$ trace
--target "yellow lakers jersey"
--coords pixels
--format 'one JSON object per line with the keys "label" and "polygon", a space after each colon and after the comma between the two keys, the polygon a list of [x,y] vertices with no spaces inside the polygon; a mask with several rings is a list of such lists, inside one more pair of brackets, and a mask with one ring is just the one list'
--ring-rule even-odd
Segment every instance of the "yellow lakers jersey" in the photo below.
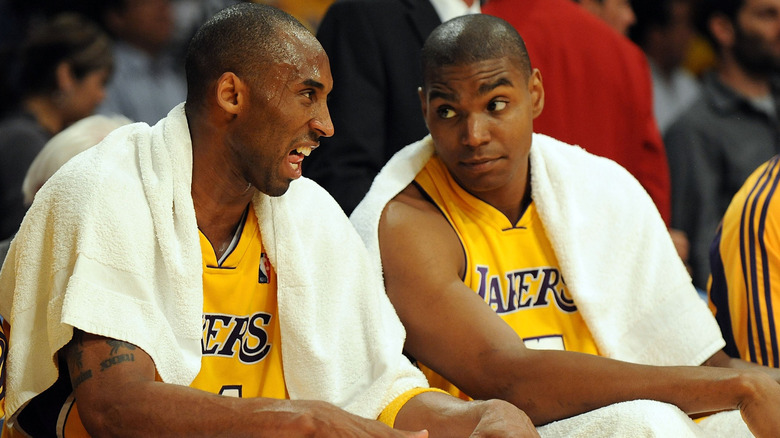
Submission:
{"label": "yellow lakers jersey", "polygon": [[276,276],[263,250],[260,232],[255,213],[250,211],[236,246],[221,263],[217,260],[212,246],[204,235],[200,234],[203,263],[204,307],[201,370],[190,386],[209,392],[240,397],[251,397],[288,398],[282,369],[281,338],[278,320]]}
{"label": "yellow lakers jersey", "polygon": [[[237,238],[222,260],[217,260],[213,247],[201,232],[200,239],[203,267],[204,305],[201,370],[190,387],[226,396],[251,397],[288,398],[282,369],[281,338],[278,320],[276,276],[263,250],[261,235],[256,216],[250,207],[237,234]],[[33,436],[52,436],[85,437],[89,436],[81,424],[76,403],[73,399],[69,377],[65,371],[52,387],[33,399],[17,416],[17,424]],[[27,436],[17,431],[4,427],[3,437]],[[60,370],[66,369],[65,363],[60,363]]]}
{"label": "yellow lakers jersey", "polygon": [[780,320],[780,300],[773,302],[776,294],[780,299],[780,198],[776,196],[780,179],[780,159],[776,155],[752,174],[733,198],[724,216],[711,248],[710,256],[712,272],[709,285],[710,306],[719,324],[726,343],[725,352],[731,356],[776,368],[780,367],[780,349],[778,345],[778,324]]}
{"label": "yellow lakers jersey", "polygon": [[[438,207],[458,235],[466,256],[466,269],[463,282],[478,294],[513,329],[529,348],[565,350],[594,354],[598,354],[598,350],[590,332],[568,292],[556,258],[532,201],[518,222],[513,224],[500,211],[468,193],[457,184],[438,157],[434,155],[415,179],[415,183]],[[462,398],[468,398],[455,387],[422,364],[422,368],[431,384]]]}

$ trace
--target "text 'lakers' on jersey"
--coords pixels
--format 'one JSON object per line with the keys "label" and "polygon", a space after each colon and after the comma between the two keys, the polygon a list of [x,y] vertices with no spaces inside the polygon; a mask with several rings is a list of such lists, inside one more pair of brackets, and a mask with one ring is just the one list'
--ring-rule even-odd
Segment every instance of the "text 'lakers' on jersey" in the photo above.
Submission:
{"label": "text 'lakers' on jersey", "polygon": [[[533,201],[516,224],[511,223],[500,211],[468,193],[455,182],[442,162],[434,155],[415,179],[416,183],[439,208],[457,233],[466,254],[466,271],[463,282],[481,296],[484,300],[505,322],[511,326],[529,348],[565,350],[594,354],[599,354],[590,332],[568,292],[554,252],[547,237]],[[423,366],[431,384],[464,398],[464,394],[444,379]]]}
{"label": "text 'lakers' on jersey", "polygon": [[[190,387],[225,396],[250,397],[288,398],[282,369],[281,338],[278,320],[276,276],[264,252],[256,214],[249,208],[234,240],[222,260],[217,260],[213,247],[201,232],[200,241],[203,263],[204,305],[201,370]],[[77,404],[72,395],[72,390],[64,362],[60,364],[61,374],[57,383],[26,405],[17,417],[18,426],[28,433],[4,428],[3,437],[39,436],[82,437],[89,436],[80,421]]]}
{"label": "text 'lakers' on jersey", "polygon": [[266,397],[282,399],[287,397],[282,368],[281,338],[278,320],[276,276],[263,249],[257,218],[253,211],[249,211],[239,241],[223,260],[217,261],[211,245],[204,235],[200,233],[203,258],[204,305],[201,371],[190,386],[210,392],[241,397]]}
{"label": "text 'lakers' on jersey", "polygon": [[777,323],[780,319],[780,303],[773,302],[780,290],[780,200],[777,195],[778,185],[780,181],[780,160],[777,156],[761,166],[751,175],[733,198],[724,216],[711,248],[710,258],[712,271],[710,282],[710,306],[714,313],[726,342],[725,350],[728,355],[771,367],[780,367],[777,328]]}

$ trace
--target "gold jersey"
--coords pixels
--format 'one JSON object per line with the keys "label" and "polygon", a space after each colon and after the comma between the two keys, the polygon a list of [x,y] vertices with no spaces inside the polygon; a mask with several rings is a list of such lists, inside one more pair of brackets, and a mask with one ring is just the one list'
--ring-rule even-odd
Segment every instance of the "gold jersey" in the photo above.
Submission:
{"label": "gold jersey", "polygon": [[[463,282],[483,298],[484,302],[508,324],[512,327],[528,348],[564,350],[593,354],[598,354],[598,349],[589,330],[568,291],[555,254],[548,239],[533,202],[526,209],[517,223],[513,223],[497,209],[470,194],[458,185],[438,157],[434,155],[414,180],[417,185],[441,211],[457,234],[463,247],[466,259],[466,269]],[[469,398],[445,379],[426,367],[420,365],[432,386],[440,388],[462,398]]]}
{"label": "gold jersey", "polygon": [[725,213],[710,250],[712,270],[709,292],[710,306],[714,313],[726,343],[724,350],[728,355],[771,367],[780,368],[780,344],[777,325],[780,321],[780,300],[775,303],[776,295],[780,295],[780,205],[780,197],[775,196],[780,182],[780,156],[775,156],[753,172],[733,198]]}
{"label": "gold jersey", "polygon": [[218,262],[211,244],[201,232],[200,236],[203,265],[204,307],[201,370],[190,386],[209,392],[240,397],[265,397],[281,399],[288,399],[282,366],[280,326],[278,321],[276,276],[263,249],[257,218],[253,211],[249,211],[239,239],[235,247],[222,262]]}

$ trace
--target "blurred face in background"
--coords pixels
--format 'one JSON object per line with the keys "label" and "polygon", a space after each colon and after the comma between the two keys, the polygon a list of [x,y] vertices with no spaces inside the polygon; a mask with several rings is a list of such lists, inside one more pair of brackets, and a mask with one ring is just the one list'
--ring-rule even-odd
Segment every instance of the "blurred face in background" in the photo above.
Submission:
{"label": "blurred face in background", "polygon": [[89,72],[83,77],[79,79],[74,76],[67,69],[70,67],[64,63],[58,68],[66,70],[63,74],[67,75],[70,74],[70,77],[60,81],[60,91],[57,104],[62,108],[64,126],[67,126],[83,118],[93,114],[98,105],[102,102],[106,94],[106,84],[109,78],[110,71],[106,68]]}
{"label": "blurred face in background", "polygon": [[170,0],[125,0],[125,8],[107,12],[106,23],[119,38],[150,53],[156,53],[162,50],[172,40],[175,24],[172,5]]}
{"label": "blurred face in background", "polygon": [[630,26],[635,23],[636,19],[629,0],[578,0],[583,7],[601,19],[620,34],[626,35]]}
{"label": "blurred face in background", "polygon": [[780,0],[745,0],[744,5],[740,10],[737,16],[737,20],[734,26],[734,40],[732,50],[735,58],[742,68],[753,74],[760,75],[772,74],[780,69]]}

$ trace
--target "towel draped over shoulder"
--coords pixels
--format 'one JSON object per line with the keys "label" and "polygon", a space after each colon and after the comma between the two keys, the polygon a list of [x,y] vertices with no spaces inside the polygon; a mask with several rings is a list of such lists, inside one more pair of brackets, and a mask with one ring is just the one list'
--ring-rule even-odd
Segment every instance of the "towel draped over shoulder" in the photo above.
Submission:
{"label": "towel draped over shoulder", "polygon": [[[567,282],[567,287],[592,334],[602,355],[630,362],[655,365],[699,365],[723,347],[724,342],[714,318],[693,287],[690,277],[676,252],[666,227],[651,199],[634,177],[613,161],[592,155],[579,147],[567,144],[541,134],[534,134],[530,154],[530,177],[532,197]],[[428,136],[400,150],[379,173],[367,195],[350,217],[369,250],[374,265],[381,270],[378,236],[379,219],[386,204],[410,183],[434,153],[433,140]],[[599,428],[582,427],[617,412],[644,412],[648,415],[668,415],[669,409],[647,409],[649,403],[631,403],[609,406],[598,412],[580,415],[548,429],[548,436],[589,436]],[[675,415],[687,428],[698,429],[679,409],[674,408]],[[659,428],[656,436],[665,436]],[[653,436],[638,432],[640,436]]]}
{"label": "towel draped over shoulder", "polygon": [[[12,245],[0,275],[0,312],[12,324],[6,386],[6,413],[10,415],[57,380],[56,352],[71,339],[73,328],[135,344],[150,355],[163,382],[188,386],[200,369],[203,306],[202,265],[197,225],[191,193],[192,153],[187,120],[182,103],[156,125],[132,124],[113,131],[102,143],[71,159],[40,190]],[[277,273],[279,309],[285,382],[291,398],[325,400],[363,417],[374,418],[396,397],[411,388],[428,386],[422,374],[401,354],[405,333],[384,291],[381,275],[370,262],[362,242],[335,201],[315,182],[302,178],[293,182],[285,196],[271,197],[258,193],[252,201],[268,256]]]}

